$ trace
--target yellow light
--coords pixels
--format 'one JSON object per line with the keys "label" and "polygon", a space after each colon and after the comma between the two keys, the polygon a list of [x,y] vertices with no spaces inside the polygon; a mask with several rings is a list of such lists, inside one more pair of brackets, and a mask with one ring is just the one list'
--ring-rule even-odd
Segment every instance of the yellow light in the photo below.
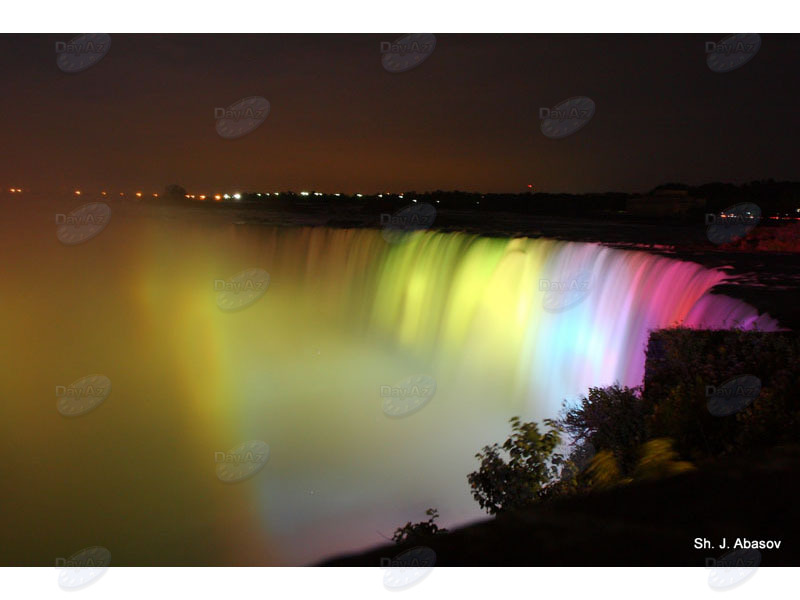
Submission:
{"label": "yellow light", "polygon": [[101,194],[102,196],[106,196],[107,194],[107,192],[106,191],[102,191]]}
{"label": "yellow light", "polygon": [[75,195],[81,195],[81,191],[79,190],[75,190]]}
{"label": "yellow light", "polygon": [[218,201],[222,199],[222,198],[220,194],[216,194],[214,197],[214,199]]}
{"label": "yellow light", "polygon": [[158,195],[159,194],[155,193],[154,192],[153,197],[158,197]]}
{"label": "yellow light", "polygon": [[199,199],[204,200],[206,199],[206,196],[205,195],[201,195],[200,194]]}
{"label": "yellow light", "polygon": [[137,191],[135,195],[138,197],[142,197],[142,193],[143,192]]}

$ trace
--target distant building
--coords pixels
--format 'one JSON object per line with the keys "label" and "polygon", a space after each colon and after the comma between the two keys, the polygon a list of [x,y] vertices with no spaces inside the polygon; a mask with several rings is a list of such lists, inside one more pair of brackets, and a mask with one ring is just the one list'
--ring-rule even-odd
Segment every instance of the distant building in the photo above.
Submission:
{"label": "distant building", "polygon": [[656,190],[651,194],[634,197],[627,200],[626,211],[632,215],[647,216],[678,216],[683,215],[694,209],[703,210],[706,205],[706,199],[693,197],[688,194],[688,190],[664,188]]}

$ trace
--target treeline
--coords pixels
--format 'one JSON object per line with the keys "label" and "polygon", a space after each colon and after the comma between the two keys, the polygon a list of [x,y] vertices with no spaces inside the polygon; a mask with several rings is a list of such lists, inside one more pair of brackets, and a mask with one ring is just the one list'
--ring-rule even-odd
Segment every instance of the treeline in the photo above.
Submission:
{"label": "treeline", "polygon": [[[235,202],[239,205],[268,206],[277,210],[294,211],[323,211],[335,213],[357,212],[361,214],[370,213],[395,212],[413,201],[430,203],[440,210],[468,210],[472,212],[505,212],[548,215],[606,217],[624,213],[629,199],[641,195],[615,192],[579,194],[523,193],[503,194],[437,190],[425,192],[409,191],[399,194],[386,194],[358,195],[319,193],[312,190],[306,195],[291,191],[276,193],[242,192],[240,199],[226,199],[221,202],[214,202],[213,196],[206,196],[205,202],[210,205],[228,205]],[[695,186],[678,183],[669,183],[658,186],[648,193],[652,194],[670,190],[684,190],[690,197],[706,199],[706,206],[693,212],[717,211],[740,202],[752,202],[758,204],[764,215],[794,213],[800,205],[800,182],[778,182],[771,179],[738,185],[718,182]],[[187,198],[188,193],[183,186],[173,184],[166,187],[162,197],[145,201],[160,203],[199,203],[198,196]],[[668,202],[669,200],[654,196],[653,202]]]}

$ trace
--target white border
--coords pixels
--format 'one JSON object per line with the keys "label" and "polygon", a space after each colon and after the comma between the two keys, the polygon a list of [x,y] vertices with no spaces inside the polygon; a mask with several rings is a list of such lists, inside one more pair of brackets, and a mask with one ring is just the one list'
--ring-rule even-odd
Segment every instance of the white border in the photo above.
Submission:
{"label": "white border", "polygon": [[638,32],[681,33],[796,32],[798,5],[778,0],[745,1],[741,0],[671,0],[667,2],[649,2],[641,0],[573,0],[566,2],[539,2],[528,0],[494,0],[490,2],[471,0],[404,0],[400,2],[378,2],[374,0],[283,0],[279,1],[243,0],[235,3],[183,0],[141,0],[134,2],[111,0],[87,0],[76,2],[46,0],[42,2],[6,2],[3,8],[2,32],[53,32],[57,33],[114,32],[327,33],[337,32],[356,33],[405,33],[421,31],[436,33],[471,32],[499,33]]}
{"label": "white border", "polygon": [[[770,0],[756,2],[679,0],[656,4],[633,0],[616,1],[576,0],[564,3],[496,0],[490,3],[470,1],[436,3],[426,0],[381,3],[370,0],[344,2],[269,2],[249,0],[235,3],[149,0],[127,3],[106,0],[82,2],[6,3],[2,27],[5,32],[185,32],[258,33],[403,32],[426,31],[437,33],[464,32],[506,33],[625,32],[758,32],[763,33],[789,31],[798,8],[787,3]],[[399,593],[417,599],[530,597],[581,598],[599,597],[672,600],[688,593],[691,598],[716,597],[721,593],[708,587],[708,568],[481,568],[459,569],[438,567],[418,585],[398,593],[383,588],[381,568],[128,568],[112,566],[102,578],[78,592],[60,590],[56,568],[1,568],[4,598],[64,598],[64,593],[83,598],[123,599],[255,597],[376,599]],[[795,595],[799,569],[762,568],[743,584],[724,593],[734,597],[764,597],[786,591]],[[602,552],[602,540],[597,540],[597,552]]]}
{"label": "white border", "polygon": [[258,568],[132,568],[112,566],[101,579],[78,591],[63,591],[58,587],[56,568],[0,568],[4,598],[71,598],[133,600],[167,598],[171,599],[276,598],[291,600],[298,598],[364,600],[401,597],[417,599],[443,600],[448,598],[486,600],[502,598],[541,598],[576,599],[595,598],[669,600],[684,597],[693,599],[729,597],[736,598],[788,597],[795,595],[799,568],[763,567],[737,587],[722,591],[712,589],[708,584],[710,570],[703,567],[689,568],[457,568],[437,567],[416,585],[398,592],[383,587],[383,571],[380,567],[348,568],[273,567]]}

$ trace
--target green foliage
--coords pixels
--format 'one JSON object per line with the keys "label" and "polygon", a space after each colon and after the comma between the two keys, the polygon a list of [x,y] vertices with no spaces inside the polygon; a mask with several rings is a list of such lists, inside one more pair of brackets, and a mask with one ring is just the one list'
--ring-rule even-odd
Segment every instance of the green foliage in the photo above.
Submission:
{"label": "green foliage", "polygon": [[609,450],[603,450],[596,455],[587,469],[587,475],[588,487],[592,490],[603,490],[635,481],[645,481],[665,478],[689,471],[695,468],[690,462],[679,460],[677,452],[673,448],[673,441],[665,438],[657,438],[649,441],[641,445],[638,450],[638,459],[633,470],[632,476],[625,477],[613,453]]}
{"label": "green foliage", "polygon": [[588,488],[595,490],[601,490],[608,489],[617,485],[622,481],[622,475],[618,463],[613,453],[609,450],[603,450],[595,455],[587,469],[586,473]]}
{"label": "green foliage", "polygon": [[[648,428],[651,437],[666,437],[674,439],[679,453],[696,461],[774,446],[800,439],[800,405],[796,386],[800,380],[800,341],[797,334],[789,332],[771,333],[735,330],[717,331],[704,331],[676,328],[654,332],[651,336],[646,368],[647,372],[642,400],[649,422]],[[750,405],[734,414],[722,417],[711,414],[708,409],[707,386],[718,386],[731,379],[748,373],[759,378],[762,384],[761,392]]]}
{"label": "green foliage", "polygon": [[519,416],[510,419],[512,434],[501,446],[496,443],[485,447],[476,456],[480,461],[480,469],[469,474],[468,479],[474,499],[491,515],[528,506],[546,495],[548,486],[557,479],[565,463],[563,456],[555,451],[561,441],[561,428],[555,420],[544,420],[548,430],[541,434],[535,422],[521,423]]}
{"label": "green foliage", "polygon": [[647,439],[647,416],[641,398],[641,389],[622,387],[617,384],[604,388],[589,388],[588,396],[582,397],[576,406],[564,406],[564,417],[559,421],[574,443],[590,444],[593,449],[610,451],[624,474],[629,474],[636,463],[638,448],[643,441]]}
{"label": "green foliage", "polygon": [[425,514],[430,517],[427,521],[424,521],[413,524],[409,522],[404,526],[396,529],[391,539],[399,544],[409,541],[415,542],[423,542],[432,536],[443,533],[447,533],[447,529],[441,528],[434,521],[439,517],[438,510],[430,507]]}
{"label": "green foliage", "polygon": [[640,457],[633,475],[633,479],[639,481],[665,478],[695,469],[691,462],[679,460],[677,452],[673,448],[673,441],[666,438],[658,438],[649,441],[642,445]]}

